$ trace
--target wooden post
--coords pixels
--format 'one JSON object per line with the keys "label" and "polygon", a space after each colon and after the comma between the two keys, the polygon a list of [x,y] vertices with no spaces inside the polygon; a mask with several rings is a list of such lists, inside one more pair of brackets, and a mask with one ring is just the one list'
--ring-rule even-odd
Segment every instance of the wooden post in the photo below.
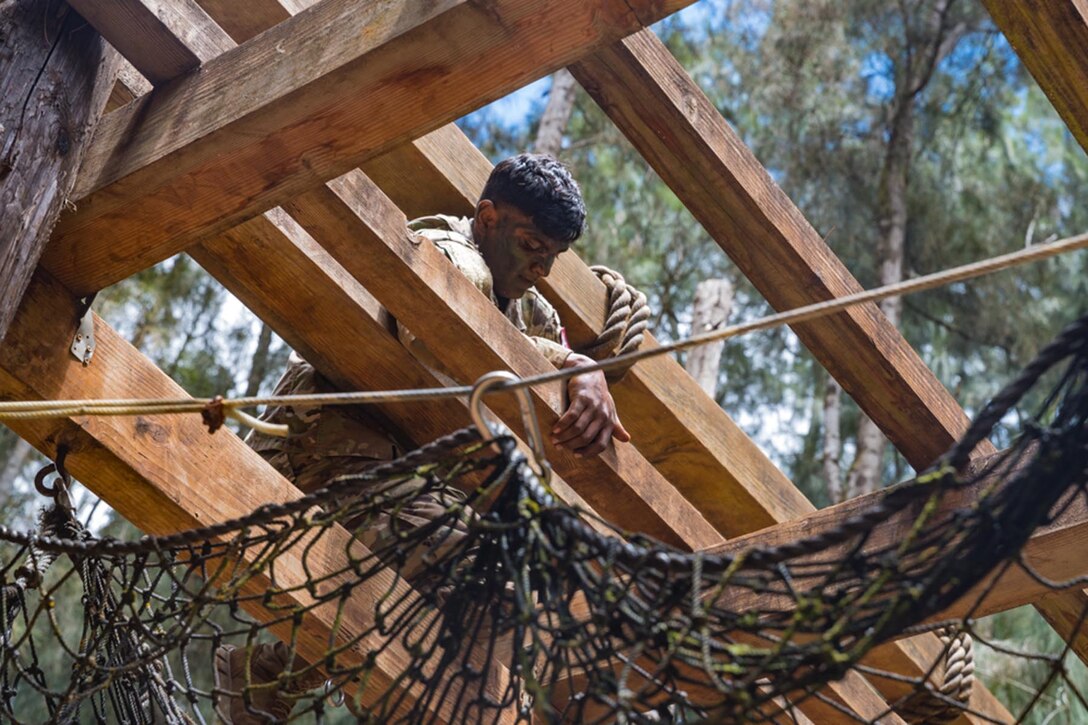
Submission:
{"label": "wooden post", "polygon": [[[693,304],[692,335],[711,331],[725,325],[731,310],[733,295],[732,285],[725,279],[708,279],[698,283]],[[688,354],[684,367],[709,396],[714,398],[716,394],[718,375],[724,344],[724,340],[693,349]]]}
{"label": "wooden post", "polygon": [[3,40],[3,51],[0,55],[0,251],[0,340],[3,340],[44,247],[73,186],[89,137],[102,113],[111,90],[117,67],[117,54],[102,41],[101,37],[64,3],[57,1],[16,0],[0,4],[0,36]]}

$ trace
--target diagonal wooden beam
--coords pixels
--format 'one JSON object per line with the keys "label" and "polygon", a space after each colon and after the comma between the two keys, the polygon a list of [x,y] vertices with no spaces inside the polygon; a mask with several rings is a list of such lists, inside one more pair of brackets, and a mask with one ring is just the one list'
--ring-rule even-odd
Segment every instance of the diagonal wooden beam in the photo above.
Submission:
{"label": "diagonal wooden beam", "polygon": [[[130,417],[75,417],[58,422],[53,420],[20,421],[9,426],[49,457],[56,458],[58,445],[67,447],[66,467],[113,507],[148,534],[164,534],[246,515],[262,504],[289,502],[302,494],[227,429],[211,437],[196,416],[147,415]],[[84,367],[67,350],[80,309],[79,300],[41,271],[32,282],[0,352],[0,397],[5,399],[184,398],[186,392],[99,319],[95,318],[97,347],[93,364]],[[346,633],[364,631],[373,621],[375,600],[395,585],[393,572],[384,572],[356,588],[342,609],[336,604],[309,609],[297,636],[300,655],[317,662],[326,655],[330,640],[342,640]],[[316,539],[305,539],[278,555],[275,570],[275,585],[293,590],[281,604],[305,607],[311,603],[302,584],[338,571],[347,552],[363,557],[366,550],[339,525]],[[374,692],[395,684],[411,655],[374,632],[342,654],[345,665],[361,664],[371,652],[386,648],[378,657]],[[251,615],[260,620],[283,619],[283,609],[271,611],[256,604],[258,599],[243,603]],[[452,697],[438,698],[431,708],[440,720],[448,719]],[[273,584],[266,576],[258,573],[246,593],[259,593]],[[507,675],[502,672],[491,693],[498,698]],[[274,631],[286,639],[291,635],[289,624]],[[343,577],[326,581],[327,586],[347,582]],[[397,592],[408,593],[407,586],[399,582]]]}
{"label": "diagonal wooden beam", "polygon": [[1002,31],[1081,146],[1088,152],[1088,58],[1083,51],[1088,45],[1088,4],[1083,0],[1049,0],[1045,2],[1026,2],[1015,0],[982,0],[996,25]]}
{"label": "diagonal wooden beam", "polygon": [[[862,290],[859,284],[774,181],[654,33],[645,30],[588,57],[570,68],[575,76],[716,241],[776,310],[784,310]],[[874,303],[797,327],[793,329],[813,354],[880,427],[913,466],[922,469],[955,441],[968,424],[964,412]]]}
{"label": "diagonal wooden beam", "polygon": [[[584,58],[570,70],[730,257],[776,309],[782,310],[860,290],[860,285],[830,250],[656,36],[647,29]],[[883,430],[914,467],[922,468],[937,457],[966,429],[967,417],[915,352],[874,304],[794,328],[801,340]],[[898,657],[892,670],[924,672],[930,663],[913,659],[908,651],[891,649]],[[988,704],[998,714],[1005,711],[994,701]],[[993,447],[982,446],[980,452],[991,452]]]}
{"label": "diagonal wooden beam", "polygon": [[[491,370],[508,369],[523,377],[551,371],[549,363],[447,259],[438,248],[407,232],[405,215],[361,172],[355,171],[290,201],[284,208],[403,324],[428,345],[450,374],[462,381],[471,381]],[[684,547],[698,547],[698,541],[719,540],[723,537],[630,445],[618,444],[598,457],[583,459],[548,444],[548,456],[563,476],[603,517]],[[556,421],[564,406],[562,384],[532,391],[537,414],[546,430]],[[513,396],[495,396],[490,404],[509,424],[521,420]]]}
{"label": "diagonal wooden beam", "polygon": [[46,255],[46,266],[75,293],[91,292],[167,257],[196,240],[224,230],[338,174],[408,138],[417,137],[564,64],[602,44],[611,42],[688,4],[691,0],[556,0],[544,4],[530,0],[497,0],[484,5],[468,0],[438,0],[425,4],[403,0],[361,5],[353,0],[325,0],[204,64],[200,70],[111,114],[99,127],[74,194],[79,209],[61,221]]}
{"label": "diagonal wooden beam", "polygon": [[106,3],[95,0],[72,0],[69,4],[97,29],[101,28],[112,31],[106,38],[123,56],[127,58],[146,79],[157,86],[195,69],[202,63],[221,54],[235,45],[228,35],[192,0],[112,0]]}
{"label": "diagonal wooden beam", "polygon": [[[343,389],[420,389],[442,387],[444,383],[406,351],[390,328],[390,318],[378,302],[290,217],[280,209],[273,209],[221,235],[190,248],[191,256],[319,370]],[[470,419],[465,401],[443,399],[421,403],[403,402],[378,407],[370,412],[410,445],[422,445],[468,424]],[[551,482],[561,500],[593,510],[558,474]]]}
{"label": "diagonal wooden beam", "polygon": [[[775,483],[778,471],[764,456],[738,455],[729,435],[731,421],[724,425],[703,409],[686,402],[677,405],[675,394],[657,388],[656,397],[667,404],[669,413],[648,405],[649,399],[633,400],[629,385],[646,369],[642,362],[628,374],[629,380],[612,388],[625,415],[638,422],[636,444],[649,429],[654,440],[639,449],[718,526],[728,525],[739,528],[719,529],[732,536],[762,528],[764,517],[774,517],[775,523],[798,519],[814,511],[806,499],[800,504],[790,496],[797,492],[792,483]],[[415,183],[420,189],[443,188],[455,183],[461,190],[462,202],[441,210],[456,214],[471,214],[475,189],[481,188],[491,165],[457,128],[452,125],[385,154],[374,172],[384,183],[387,170],[395,172],[400,157],[413,169]],[[551,274],[542,286],[552,302],[559,307],[573,341],[591,339],[602,330],[607,300],[603,286],[573,254],[560,255]],[[691,440],[704,441],[714,457],[727,458],[740,488],[719,489],[722,502],[743,500],[747,494],[765,502],[780,494],[777,505],[766,504],[765,510],[729,521],[715,516],[719,508],[694,489],[708,480],[725,483],[731,478],[707,473],[718,469]],[[921,635],[878,652],[881,668],[920,677],[944,651],[934,635]],[[827,694],[859,712],[874,712],[861,683],[843,682],[835,685]],[[1007,717],[1007,711],[980,683],[976,683],[971,706],[1000,720]],[[648,376],[639,385],[653,390],[656,380],[675,392],[695,383],[677,364],[674,371],[660,377]],[[426,213],[428,198],[426,192],[395,199],[413,215]],[[908,691],[904,684],[883,680],[879,685],[888,699],[896,699]],[[813,699],[802,704],[821,722],[832,716],[827,706]],[[668,448],[653,450],[656,441],[685,441]],[[700,390],[683,394],[685,402],[704,396]],[[685,463],[702,474],[681,471]],[[446,193],[435,202],[449,203]]]}
{"label": "diagonal wooden beam", "polygon": [[[1012,567],[998,578],[985,580],[946,609],[932,616],[928,621],[941,621],[960,618],[968,614],[976,619],[1027,604],[1056,594],[1047,582],[1060,583],[1088,575],[1088,559],[1081,554],[1088,539],[1088,502],[1079,493],[1055,506],[1056,517],[1036,530],[1022,550],[1022,559],[1047,581],[1041,581],[1017,566]],[[754,548],[772,547],[794,542],[801,538],[816,537],[833,529],[853,516],[876,505],[891,489],[885,489],[819,511],[811,515],[731,540],[707,553],[732,555]],[[895,545],[907,536],[926,503],[922,500],[898,510],[884,522],[872,529],[865,543],[865,551]],[[1000,473],[986,476],[968,486],[946,492],[932,513],[932,520],[939,521],[970,508],[988,488],[1001,484]],[[839,551],[845,556],[849,546],[827,548],[826,555],[833,560]],[[974,462],[972,470],[982,470],[998,453]],[[731,599],[730,606],[743,606],[744,593],[735,601]]]}
{"label": "diagonal wooden beam", "polygon": [[[1083,0],[1056,0],[1040,3],[1026,3],[1013,0],[982,0],[992,17],[1051,102],[1082,148],[1088,153],[1088,58],[1084,50],[1088,45],[1088,4]],[[1082,612],[1088,610],[1088,591],[1077,589],[1049,596],[1036,603],[1036,608],[1044,618],[1071,646],[1080,659],[1088,665],[1088,633],[1077,627]]]}

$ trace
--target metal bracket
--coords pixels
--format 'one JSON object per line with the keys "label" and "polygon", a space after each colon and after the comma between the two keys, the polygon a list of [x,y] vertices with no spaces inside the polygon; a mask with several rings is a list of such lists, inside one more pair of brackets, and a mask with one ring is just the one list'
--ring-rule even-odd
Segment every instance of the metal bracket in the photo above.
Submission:
{"label": "metal bracket", "polygon": [[87,366],[91,360],[95,349],[95,344],[93,314],[90,308],[90,299],[84,303],[85,309],[79,323],[78,328],[70,348],[72,355],[81,362],[83,366]]}

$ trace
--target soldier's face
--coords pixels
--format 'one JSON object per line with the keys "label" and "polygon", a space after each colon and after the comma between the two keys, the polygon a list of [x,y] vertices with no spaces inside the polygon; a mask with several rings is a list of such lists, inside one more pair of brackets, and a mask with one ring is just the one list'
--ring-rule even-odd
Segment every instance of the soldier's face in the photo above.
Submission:
{"label": "soldier's face", "polygon": [[496,205],[485,199],[478,204],[475,230],[476,242],[492,274],[494,290],[497,296],[510,299],[519,298],[540,279],[548,275],[557,256],[568,249],[570,245],[547,236],[534,225],[530,217],[514,207],[504,204]]}

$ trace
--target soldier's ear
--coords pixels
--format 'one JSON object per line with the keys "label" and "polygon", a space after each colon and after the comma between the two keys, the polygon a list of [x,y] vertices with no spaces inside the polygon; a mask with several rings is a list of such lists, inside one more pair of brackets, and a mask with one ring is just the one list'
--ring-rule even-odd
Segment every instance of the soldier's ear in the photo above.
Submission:
{"label": "soldier's ear", "polygon": [[497,209],[492,201],[488,199],[481,199],[477,204],[475,217],[477,222],[485,228],[493,228],[498,220],[498,213]]}

